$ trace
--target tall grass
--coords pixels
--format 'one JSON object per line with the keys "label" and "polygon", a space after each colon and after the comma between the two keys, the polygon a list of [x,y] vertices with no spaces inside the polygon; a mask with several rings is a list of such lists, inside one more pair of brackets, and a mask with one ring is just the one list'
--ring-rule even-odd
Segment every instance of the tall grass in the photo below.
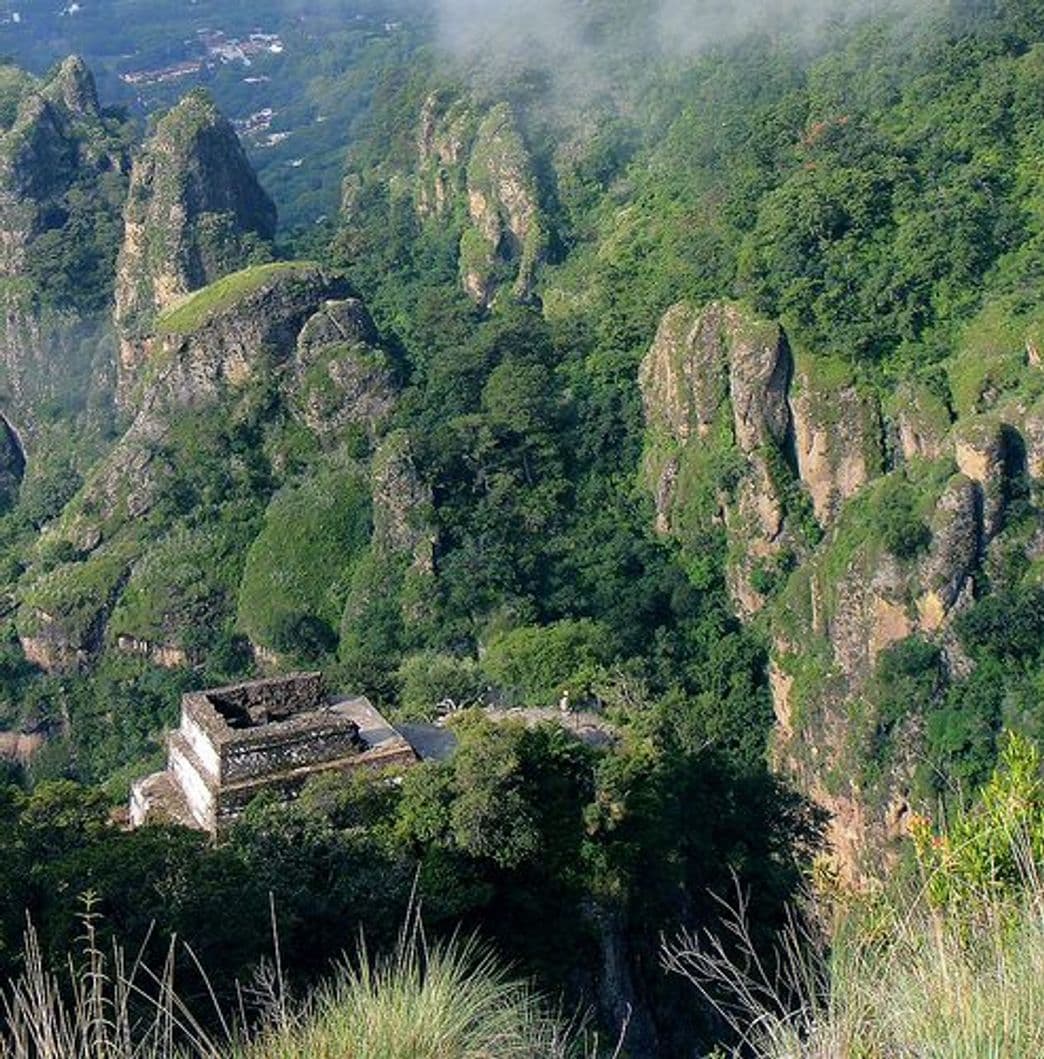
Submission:
{"label": "tall grass", "polygon": [[764,961],[750,939],[743,897],[731,904],[721,933],[683,934],[663,946],[664,967],[689,979],[732,1029],[738,1041],[734,1055],[762,1059],[1041,1059],[1044,1055],[1044,793],[1039,752],[1025,740],[1011,737],[996,773],[973,808],[936,830],[924,816],[910,826],[919,872],[890,881],[873,895],[849,896],[840,906],[825,941],[795,917],[781,938],[773,959]]}
{"label": "tall grass", "polygon": [[238,1054],[238,1059],[490,1059],[562,1059],[575,1054],[568,1030],[548,1013],[526,985],[509,978],[491,954],[472,941],[455,940],[429,945],[418,925],[404,934],[396,951],[384,959],[371,960],[363,953],[328,986],[318,991],[302,1011],[275,1026]]}
{"label": "tall grass", "polygon": [[24,972],[0,994],[0,1059],[567,1059],[577,1056],[578,1035],[550,1013],[526,984],[512,979],[489,951],[468,939],[428,944],[418,917],[412,916],[393,953],[373,959],[364,950],[303,1005],[295,1007],[287,1000],[278,959],[256,996],[263,998],[261,1026],[247,1034],[245,1009],[228,1019],[215,1006],[210,1020],[220,1031],[208,1034],[178,998],[174,985],[174,944],[158,974],[147,969],[140,957],[131,961],[118,946],[105,953],[98,946],[94,915],[85,915],[82,951],[61,976],[48,973],[33,929],[26,934]]}
{"label": "tall grass", "polygon": [[89,903],[82,920],[81,952],[70,955],[64,975],[48,972],[33,926],[28,925],[23,949],[24,971],[0,992],[0,1059],[183,1059],[219,1059],[224,1053],[193,1018],[174,992],[174,942],[159,974],[152,973],[139,956],[132,961],[118,944],[106,953],[98,945],[96,917]]}
{"label": "tall grass", "polygon": [[812,936],[793,925],[773,961],[760,962],[742,924],[742,913],[731,920],[732,944],[707,936],[682,936],[665,947],[665,966],[689,979],[730,1024],[741,1044],[733,1054],[768,1059],[1039,1059],[1044,1056],[1044,888],[1037,884],[1016,903],[984,891],[975,911],[956,918],[935,907],[920,890],[885,913],[878,906],[848,911],[825,946],[814,944]]}

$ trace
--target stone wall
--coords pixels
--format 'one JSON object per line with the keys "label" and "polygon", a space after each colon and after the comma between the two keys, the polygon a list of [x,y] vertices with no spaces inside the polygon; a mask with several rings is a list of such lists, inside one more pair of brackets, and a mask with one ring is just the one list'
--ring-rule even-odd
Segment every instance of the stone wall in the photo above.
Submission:
{"label": "stone wall", "polygon": [[207,691],[204,696],[232,728],[245,728],[285,719],[297,714],[320,710],[327,702],[327,694],[322,674],[317,672],[253,681],[231,687]]}
{"label": "stone wall", "polygon": [[215,827],[219,830],[232,824],[261,792],[272,795],[285,802],[294,800],[311,777],[332,770],[344,773],[364,770],[374,772],[396,767],[408,767],[416,763],[416,753],[408,746],[398,746],[390,750],[373,753],[360,753],[334,762],[318,763],[309,767],[303,767],[274,776],[265,776],[253,781],[242,782],[222,789],[215,810]]}
{"label": "stone wall", "polygon": [[169,745],[168,762],[168,772],[182,793],[185,802],[193,818],[206,830],[213,830],[216,822],[218,794],[176,740],[172,739]]}
{"label": "stone wall", "polygon": [[220,778],[224,785],[294,770],[304,767],[332,762],[358,754],[363,746],[357,725],[348,719],[331,715],[327,718],[310,714],[297,722],[289,721],[274,726],[236,732],[236,738],[222,746]]}
{"label": "stone wall", "polygon": [[180,730],[183,737],[205,770],[212,776],[215,781],[219,779],[221,772],[221,759],[220,754],[208,734],[188,711],[183,711]]}

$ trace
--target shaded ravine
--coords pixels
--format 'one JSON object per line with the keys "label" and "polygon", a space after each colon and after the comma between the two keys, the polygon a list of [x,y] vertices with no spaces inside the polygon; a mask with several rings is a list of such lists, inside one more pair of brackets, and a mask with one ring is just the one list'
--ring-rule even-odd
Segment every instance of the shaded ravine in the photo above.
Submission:
{"label": "shaded ravine", "polygon": [[0,514],[12,506],[17,496],[18,490],[25,473],[27,462],[25,446],[19,433],[4,413],[0,411]]}

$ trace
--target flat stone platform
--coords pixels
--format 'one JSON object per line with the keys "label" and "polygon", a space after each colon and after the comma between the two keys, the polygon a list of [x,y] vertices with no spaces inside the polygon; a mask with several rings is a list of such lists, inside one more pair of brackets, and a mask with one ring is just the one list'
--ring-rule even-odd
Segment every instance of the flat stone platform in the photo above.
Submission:
{"label": "flat stone platform", "polygon": [[262,794],[286,802],[294,800],[311,777],[328,772],[345,773],[407,767],[417,762],[420,755],[403,733],[390,723],[365,696],[329,696],[320,673],[303,673],[184,694],[180,727],[168,734],[168,768],[133,784],[128,816],[131,827],[153,821],[174,822],[218,834],[234,822],[255,798]]}

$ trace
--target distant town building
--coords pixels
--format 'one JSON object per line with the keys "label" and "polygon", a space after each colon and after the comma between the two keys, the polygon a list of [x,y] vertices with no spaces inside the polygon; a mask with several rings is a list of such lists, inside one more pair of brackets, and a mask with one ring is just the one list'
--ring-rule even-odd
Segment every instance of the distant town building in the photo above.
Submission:
{"label": "distant town building", "polygon": [[[130,823],[133,828],[149,822],[175,822],[216,834],[233,822],[258,794],[270,793],[285,801],[293,800],[310,778],[320,773],[376,770],[413,765],[422,755],[402,733],[390,724],[365,697],[332,699],[320,673],[304,673],[184,694],[180,726],[168,735],[168,760],[166,769],[134,783],[130,801]],[[413,727],[414,741],[423,747],[426,734]]]}

